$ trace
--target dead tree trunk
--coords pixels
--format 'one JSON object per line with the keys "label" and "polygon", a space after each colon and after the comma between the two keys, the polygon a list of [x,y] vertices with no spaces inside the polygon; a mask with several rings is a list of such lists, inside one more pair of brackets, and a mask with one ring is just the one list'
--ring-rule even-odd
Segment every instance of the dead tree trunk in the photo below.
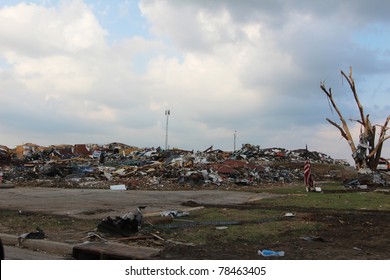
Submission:
{"label": "dead tree trunk", "polygon": [[[359,137],[359,142],[357,146],[355,144],[349,129],[348,125],[334,100],[331,88],[326,89],[324,82],[320,83],[320,87],[327,96],[330,103],[333,108],[337,113],[341,122],[341,125],[327,118],[326,120],[335,127],[338,128],[342,136],[348,143],[351,149],[353,158],[357,169],[365,168],[369,168],[372,170],[376,170],[378,164],[380,159],[383,144],[390,136],[386,136],[386,132],[389,128],[388,126],[390,119],[390,114],[387,118],[383,126],[377,125],[372,125],[369,118],[369,114],[365,115],[363,107],[360,102],[357,93],[354,81],[352,77],[352,66],[348,77],[342,70],[341,74],[348,82],[354,97],[354,99],[359,110],[360,120],[355,120],[362,125]],[[378,140],[376,143],[376,127],[381,127]]]}

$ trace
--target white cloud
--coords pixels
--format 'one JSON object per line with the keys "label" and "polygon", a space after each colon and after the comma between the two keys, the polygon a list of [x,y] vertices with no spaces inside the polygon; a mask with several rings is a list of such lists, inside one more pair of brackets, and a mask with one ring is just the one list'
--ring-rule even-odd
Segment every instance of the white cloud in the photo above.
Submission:
{"label": "white cloud", "polygon": [[83,2],[75,0],[65,3],[56,8],[47,8],[33,4],[22,3],[15,6],[7,7],[0,10],[0,35],[3,43],[0,47],[2,56],[12,68],[13,77],[19,82],[25,85],[27,91],[37,92],[44,96],[50,91],[73,93],[77,94],[89,91],[94,80],[93,65],[87,60],[93,53],[99,53],[106,48],[104,37],[106,33],[99,25],[94,16]]}
{"label": "white cloud", "polygon": [[[329,4],[307,1],[292,5],[289,1],[166,1],[141,0],[139,6],[151,33],[145,37],[143,28],[137,36],[123,37],[113,43],[108,39],[114,25],[97,19],[93,9],[94,5],[112,11],[122,4],[127,7],[128,2],[117,3],[113,6],[76,0],[64,1],[59,5],[21,4],[0,8],[0,95],[5,108],[0,113],[1,120],[0,133],[7,136],[2,144],[14,145],[24,141],[39,140],[40,144],[51,144],[55,142],[103,142],[118,141],[140,146],[163,146],[165,131],[164,109],[170,109],[170,146],[201,150],[211,145],[224,149],[233,149],[233,131],[238,130],[237,144],[250,143],[265,146],[280,146],[293,149],[303,147],[306,143],[314,149],[328,153],[335,157],[345,157],[349,152],[339,139],[338,131],[325,122],[325,117],[332,116],[325,97],[319,88],[320,81],[326,80],[326,85],[332,87],[347,118],[357,109],[350,105],[348,88],[340,79],[339,70],[357,65],[355,71],[358,85],[375,114],[375,118],[382,120],[388,112],[385,100],[390,87],[388,83],[389,62],[381,59],[384,55],[357,43],[354,35],[368,25],[380,21],[385,28],[390,23],[381,16],[375,19],[375,9],[389,9],[376,4],[369,8],[370,14],[363,17],[365,4],[360,0],[346,17],[346,12],[351,3],[335,1]],[[120,17],[131,17],[133,11],[124,10]],[[376,85],[374,94],[370,92],[372,77]],[[118,30],[134,27],[123,25]]]}
{"label": "white cloud", "polygon": [[33,55],[46,55],[52,52],[75,52],[83,50],[94,50],[105,47],[105,39],[106,31],[101,28],[95,17],[84,3],[80,0],[65,1],[58,7],[48,8],[34,4],[30,4],[22,3],[15,6],[6,7],[1,9],[0,18],[0,33],[4,41],[1,48],[13,48],[18,52]]}

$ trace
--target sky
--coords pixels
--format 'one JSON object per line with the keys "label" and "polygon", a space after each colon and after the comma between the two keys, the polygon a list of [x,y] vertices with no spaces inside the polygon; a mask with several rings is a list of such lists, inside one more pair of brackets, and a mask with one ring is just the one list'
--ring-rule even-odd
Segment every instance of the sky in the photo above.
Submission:
{"label": "sky", "polygon": [[[1,0],[0,5],[0,144],[11,148],[24,143],[34,143],[39,145],[119,142],[139,147],[164,147],[168,130],[168,147],[192,150],[204,150],[210,146],[228,151],[247,143],[265,148],[277,147],[293,149],[307,148],[325,153],[336,159],[352,159],[350,148],[337,129],[327,122],[326,117],[338,122],[338,117],[330,108],[326,97],[319,87],[321,82],[332,89],[335,99],[346,119],[359,119],[359,113],[346,80],[341,78],[340,69],[348,74],[351,66],[359,97],[373,124],[383,124],[390,111],[390,8],[388,1],[343,0],[316,1],[262,0],[222,0],[218,1],[194,0],[139,0],[115,1],[101,0],[25,1]],[[356,122],[348,121],[357,142],[360,127]],[[390,159],[390,140],[385,143],[382,155]],[[170,109],[169,119],[164,113]]]}

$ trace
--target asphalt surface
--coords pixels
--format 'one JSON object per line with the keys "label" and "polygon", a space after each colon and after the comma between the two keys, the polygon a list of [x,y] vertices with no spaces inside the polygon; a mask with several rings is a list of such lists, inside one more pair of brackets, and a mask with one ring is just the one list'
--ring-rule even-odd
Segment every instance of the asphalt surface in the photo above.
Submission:
{"label": "asphalt surface", "polygon": [[34,251],[29,249],[14,247],[16,246],[4,246],[5,258],[5,260],[68,260],[72,258],[69,256],[63,256],[61,255],[48,253],[44,251]]}
{"label": "asphalt surface", "polygon": [[104,218],[108,216],[118,216],[133,210],[138,206],[142,205],[147,206],[144,212],[145,214],[171,210],[180,210],[184,211],[188,208],[182,206],[182,202],[193,201],[199,204],[234,205],[242,204],[276,196],[271,194],[263,194],[246,192],[215,190],[173,191],[128,190],[123,191],[119,191],[100,189],[70,189],[48,188],[28,188],[16,187],[14,188],[0,189],[0,209],[40,212],[70,216],[78,218]]}

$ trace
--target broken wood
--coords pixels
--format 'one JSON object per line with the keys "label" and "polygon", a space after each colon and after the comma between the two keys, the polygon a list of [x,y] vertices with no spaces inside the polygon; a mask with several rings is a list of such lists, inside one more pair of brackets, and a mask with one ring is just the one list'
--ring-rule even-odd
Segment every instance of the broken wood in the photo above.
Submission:
{"label": "broken wood", "polygon": [[190,246],[192,247],[197,245],[195,243],[191,243],[178,241],[170,240],[170,239],[165,241],[168,243],[171,243],[177,245],[181,245]]}
{"label": "broken wood", "polygon": [[115,239],[117,241],[131,241],[144,240],[154,238],[153,236],[145,235],[141,235],[137,236],[132,236],[126,237]]}
{"label": "broken wood", "polygon": [[151,233],[150,235],[156,238],[157,239],[162,240],[160,241],[165,241],[165,239],[157,235],[158,234]]}

